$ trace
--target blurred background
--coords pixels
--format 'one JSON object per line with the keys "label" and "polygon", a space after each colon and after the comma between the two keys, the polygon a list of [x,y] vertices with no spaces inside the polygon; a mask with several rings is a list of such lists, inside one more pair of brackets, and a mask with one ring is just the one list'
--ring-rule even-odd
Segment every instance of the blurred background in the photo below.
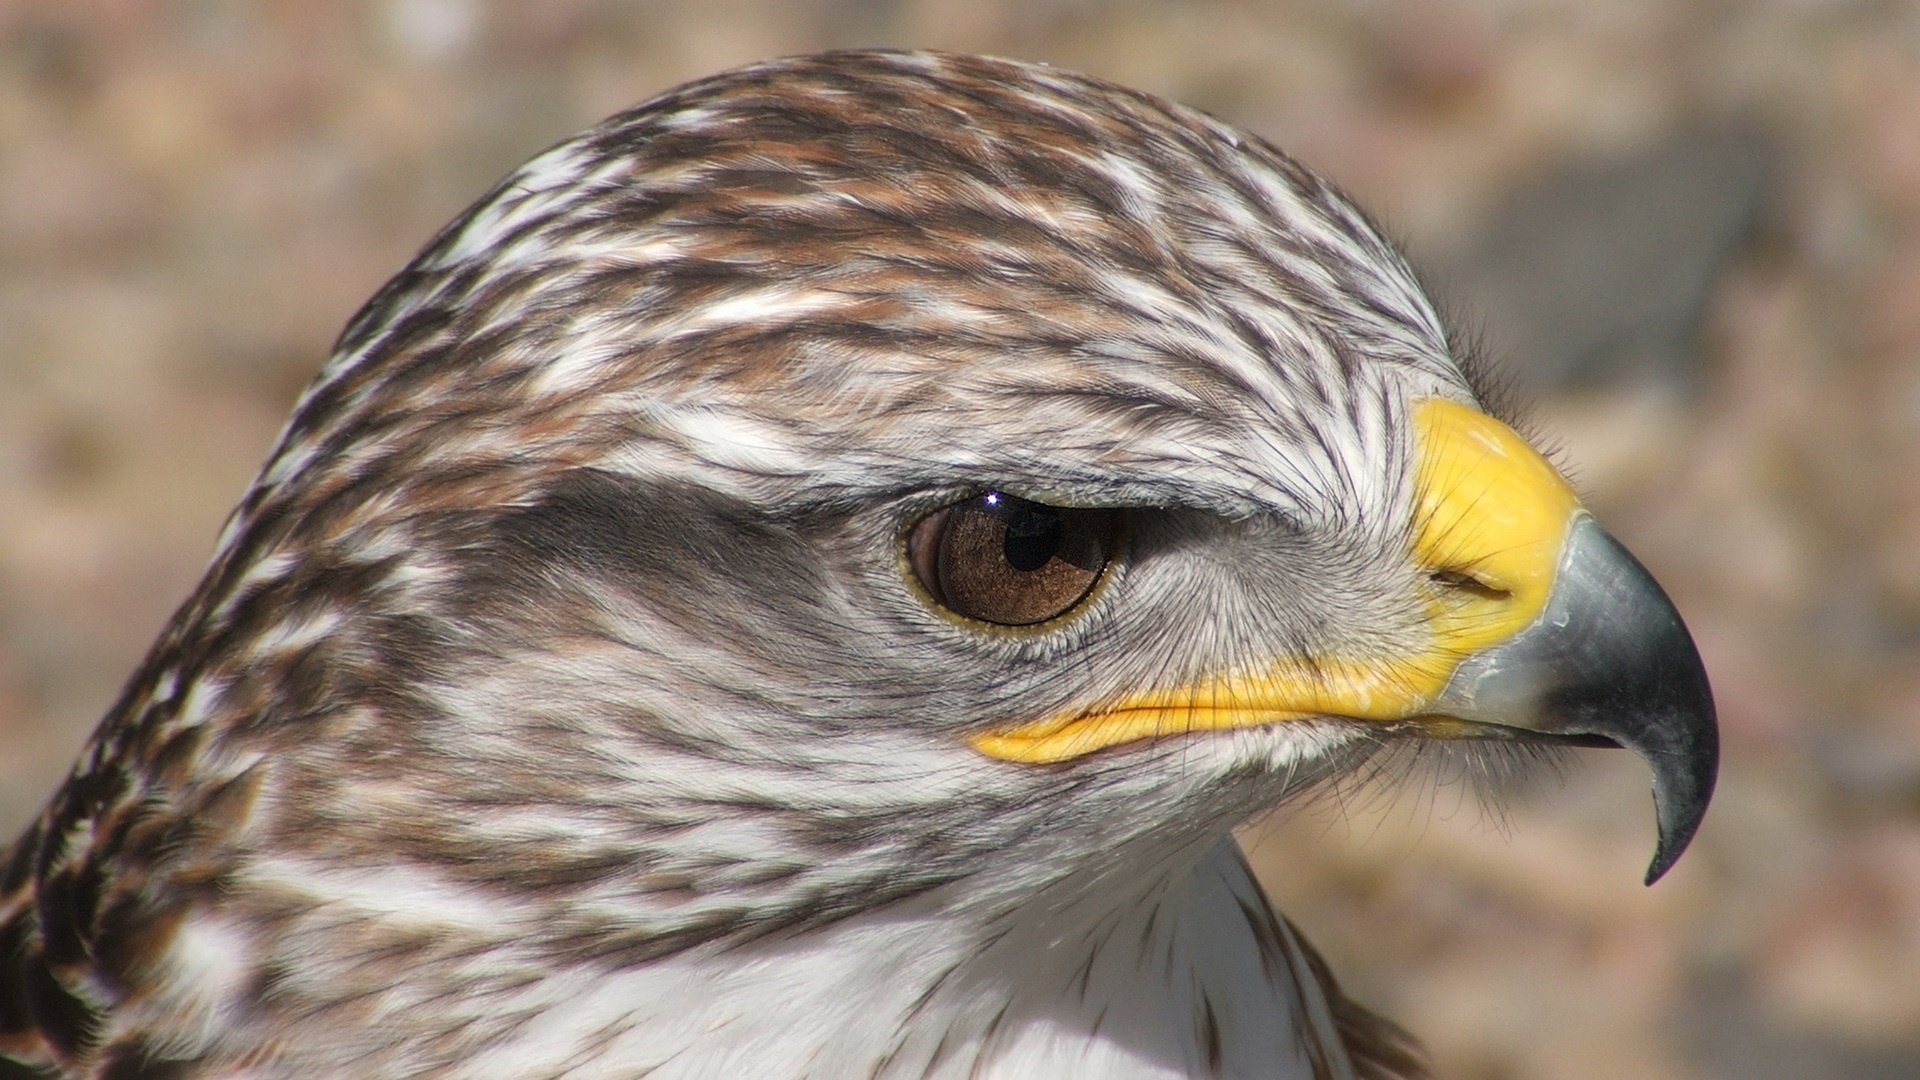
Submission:
{"label": "blurred background", "polygon": [[1536,419],[1608,525],[1654,569],[1690,620],[1718,691],[1726,754],[1718,798],[1692,851],[1656,889],[1638,884],[1654,838],[1646,772],[1628,756],[1594,751],[1509,781],[1469,783],[1443,767],[1328,797],[1250,826],[1244,838],[1276,899],[1324,950],[1350,989],[1424,1037],[1443,1076],[1463,1079],[1920,1077],[1920,7],[1894,2],[1578,0],[1223,2],[992,0],[580,3],[14,0],[0,3],[0,831],[10,836],[45,797],[206,559],[217,530],[346,317],[435,230],[502,173],[575,130],[685,79],[763,57],[842,46],[909,45],[1001,54],[1079,68],[1209,110],[1269,138],[1354,194],[1403,239],[1436,294],[1537,403]]}

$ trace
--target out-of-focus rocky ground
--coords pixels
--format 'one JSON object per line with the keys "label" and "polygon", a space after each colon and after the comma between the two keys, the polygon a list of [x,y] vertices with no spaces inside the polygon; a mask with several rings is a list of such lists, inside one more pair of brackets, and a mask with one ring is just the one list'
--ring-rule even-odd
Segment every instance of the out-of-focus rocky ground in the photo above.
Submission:
{"label": "out-of-focus rocky ground", "polygon": [[1485,0],[1473,3],[1100,3],[1038,0],[478,4],[462,0],[372,0],[351,4],[17,0],[0,5],[0,831],[11,832],[45,796],[199,568],[221,523],[340,324],[434,230],[506,169],[590,121],[683,79],[763,56],[849,45],[912,44],[1045,59],[1164,93],[1257,130],[1351,190],[1404,238],[1438,294],[1539,403],[1534,417],[1611,527],[1656,571],[1691,621],[1719,695],[1726,753],[1719,796],[1693,850],[1656,889],[1637,884],[1653,838],[1645,771],[1627,756],[1588,751],[1553,769],[1470,783],[1444,762],[1287,811],[1245,837],[1272,890],[1359,993],[1425,1036],[1444,1076],[1468,1078],[1920,1077],[1920,7],[1898,3]]}

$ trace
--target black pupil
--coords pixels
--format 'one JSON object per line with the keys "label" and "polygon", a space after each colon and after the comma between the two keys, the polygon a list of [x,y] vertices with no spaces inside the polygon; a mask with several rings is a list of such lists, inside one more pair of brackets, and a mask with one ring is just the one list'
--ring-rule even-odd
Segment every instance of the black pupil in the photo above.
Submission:
{"label": "black pupil", "polygon": [[1004,553],[1009,565],[1017,571],[1030,572],[1041,568],[1058,553],[1063,537],[1064,525],[1060,515],[1044,505],[1014,500],[1005,513],[1006,533]]}

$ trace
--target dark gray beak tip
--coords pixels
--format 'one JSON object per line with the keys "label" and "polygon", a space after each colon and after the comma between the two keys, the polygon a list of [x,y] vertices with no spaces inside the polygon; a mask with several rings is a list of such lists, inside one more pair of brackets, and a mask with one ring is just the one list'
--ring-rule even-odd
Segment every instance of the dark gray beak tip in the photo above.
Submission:
{"label": "dark gray beak tip", "polygon": [[1565,730],[1599,734],[1635,752],[1651,766],[1658,835],[1656,850],[1645,879],[1650,886],[1667,872],[1690,844],[1706,813],[1717,779],[1719,751],[1716,711],[1707,675],[1695,643],[1669,598],[1642,565],[1610,536],[1589,521],[1576,528],[1575,539],[1581,558],[1566,567],[1576,586],[1592,598],[1601,623],[1620,632],[1593,634],[1579,649],[1590,676],[1573,680],[1552,696]]}
{"label": "dark gray beak tip", "polygon": [[1669,736],[1663,739],[1651,738],[1636,747],[1648,761],[1654,773],[1653,793],[1658,831],[1656,850],[1644,881],[1650,886],[1665,875],[1688,847],[1705,816],[1717,779],[1719,748],[1715,712],[1704,669],[1689,640],[1686,652],[1692,660],[1691,670],[1677,672],[1682,678],[1669,697],[1679,714],[1650,727]]}
{"label": "dark gray beak tip", "polygon": [[1663,784],[1657,770],[1654,795],[1658,833],[1656,849],[1645,878],[1645,884],[1651,886],[1668,872],[1690,844],[1705,815],[1715,781],[1713,751],[1709,750],[1706,756],[1693,762],[1691,767],[1668,777]]}

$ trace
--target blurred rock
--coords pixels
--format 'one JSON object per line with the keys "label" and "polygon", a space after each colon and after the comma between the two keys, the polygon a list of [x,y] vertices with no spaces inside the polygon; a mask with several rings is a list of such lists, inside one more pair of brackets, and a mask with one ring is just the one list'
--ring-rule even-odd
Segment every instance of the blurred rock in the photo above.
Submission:
{"label": "blurred rock", "polygon": [[1688,130],[1623,158],[1574,162],[1509,194],[1461,249],[1435,263],[1432,275],[1441,294],[1485,323],[1498,353],[1533,391],[1590,388],[1648,375],[1687,388],[1697,387],[1701,357],[1694,334],[1714,284],[1733,256],[1755,235],[1774,155],[1765,141],[1739,130]]}
{"label": "blurred rock", "polygon": [[1710,1075],[1735,1080],[1808,1080],[1812,1078],[1847,1078],[1851,1080],[1909,1080],[1920,1075],[1920,1047],[1867,1044],[1782,1023],[1755,995],[1753,985],[1731,970],[1721,970],[1701,980],[1688,992],[1686,1014],[1679,1025],[1687,1034],[1688,1056],[1711,1064]]}

